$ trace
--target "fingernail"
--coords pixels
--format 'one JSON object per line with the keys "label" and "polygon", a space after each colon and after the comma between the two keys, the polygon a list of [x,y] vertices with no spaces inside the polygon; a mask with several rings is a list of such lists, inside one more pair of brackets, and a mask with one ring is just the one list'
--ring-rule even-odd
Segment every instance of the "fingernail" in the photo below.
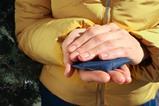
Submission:
{"label": "fingernail", "polygon": [[80,55],[82,58],[87,58],[91,55],[87,52]]}
{"label": "fingernail", "polygon": [[77,47],[74,45],[70,47],[69,50],[70,52],[74,52],[72,51],[76,50]]}

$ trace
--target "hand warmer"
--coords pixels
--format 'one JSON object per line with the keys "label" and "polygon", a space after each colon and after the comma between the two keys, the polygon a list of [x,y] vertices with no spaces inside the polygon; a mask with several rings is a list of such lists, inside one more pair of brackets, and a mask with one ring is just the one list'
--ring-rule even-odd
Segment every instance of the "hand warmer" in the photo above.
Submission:
{"label": "hand warmer", "polygon": [[96,59],[84,62],[79,61],[72,64],[72,67],[83,70],[90,71],[97,70],[101,70],[106,72],[111,71],[115,69],[119,68],[123,65],[127,63],[130,63],[130,59],[126,58],[116,58],[118,59],[108,60],[104,60]]}

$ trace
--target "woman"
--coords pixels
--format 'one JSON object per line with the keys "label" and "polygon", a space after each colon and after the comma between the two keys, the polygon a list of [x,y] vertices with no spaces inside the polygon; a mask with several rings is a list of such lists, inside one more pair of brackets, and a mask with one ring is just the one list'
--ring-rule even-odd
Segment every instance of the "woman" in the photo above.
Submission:
{"label": "woman", "polygon": [[[78,105],[95,106],[97,102],[96,98],[97,90],[97,83],[105,82],[105,105],[112,106],[135,106],[144,104],[154,98],[159,86],[159,57],[159,41],[157,40],[159,37],[159,13],[158,15],[159,8],[159,4],[158,0],[107,0],[28,0],[16,0],[16,29],[17,39],[19,43],[19,46],[24,53],[34,60],[44,64],[40,78],[41,85],[42,101],[43,106],[48,106],[57,105],[61,106],[74,105],[72,104]],[[75,70],[70,67],[72,63],[78,59],[83,61],[87,61],[92,59],[96,56],[104,60],[112,59],[122,57],[126,57],[132,60],[132,64],[128,66],[124,65],[119,69],[106,73],[98,70],[91,72],[87,72],[80,70]]]}

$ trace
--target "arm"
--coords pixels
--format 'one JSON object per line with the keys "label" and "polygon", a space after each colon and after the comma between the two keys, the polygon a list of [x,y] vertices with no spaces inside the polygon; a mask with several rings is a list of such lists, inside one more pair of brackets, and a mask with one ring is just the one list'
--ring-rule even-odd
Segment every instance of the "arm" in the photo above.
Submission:
{"label": "arm", "polygon": [[61,42],[57,42],[59,37],[64,37],[73,30],[80,27],[84,27],[89,26],[94,24],[90,21],[86,19],[82,18],[74,18],[58,19],[54,19],[51,14],[50,0],[31,0],[33,1],[25,0],[16,0],[16,9],[15,13],[16,21],[16,35],[19,46],[22,51],[27,55],[33,59],[44,64],[54,64],[59,65],[63,64],[62,54],[61,49]]}
{"label": "arm", "polygon": [[[124,31],[126,30],[121,30],[121,29],[114,24],[110,24],[110,25],[103,26],[99,26],[99,29],[96,27],[96,29],[92,30],[94,34],[94,37],[92,34],[92,31],[90,36],[88,36],[90,32],[86,36],[85,34],[85,39],[82,38],[84,35],[83,36],[79,38],[70,45],[70,49],[68,49],[72,52],[71,49],[72,45],[76,47],[81,47],[76,49],[78,50],[73,51],[73,52],[70,57],[73,59],[77,57],[83,61],[91,60],[93,56],[93,58],[97,55],[102,55],[99,57],[104,60],[117,58],[122,57],[127,57],[132,60],[132,63],[137,65],[135,65],[131,66],[132,71],[132,75],[135,79],[147,81],[158,81],[159,77],[159,67],[158,69],[159,64],[158,59],[159,55],[158,42],[158,37],[159,39],[158,32],[159,32],[158,27],[152,28],[154,29],[150,29],[139,31],[131,31],[136,38],[138,38],[138,39],[142,45],[145,45],[147,50],[151,53],[149,53],[150,59],[153,61],[149,61],[149,65],[143,65],[143,63],[148,60],[147,59],[143,60],[143,56],[148,57],[144,55],[144,54],[144,50],[141,47],[138,41],[127,32]],[[112,27],[110,26],[115,26],[115,27],[120,29],[115,31],[109,32],[104,34],[100,34],[100,36],[96,36],[99,30],[100,28],[100,30],[105,31],[105,29],[108,29]],[[86,44],[84,41],[87,37],[89,40],[91,35],[92,35],[92,37]],[[85,44],[81,46],[81,42],[83,43]],[[80,55],[74,55],[78,53]],[[144,61],[140,64],[138,64],[142,61]],[[105,55],[106,53],[106,57],[101,54]],[[85,57],[85,54],[89,54],[87,55]],[[98,43],[98,42],[102,42],[103,43]],[[89,50],[87,49],[90,48]]]}
{"label": "arm", "polygon": [[132,31],[132,33],[140,42],[142,44],[145,46],[149,53],[149,57],[146,58],[148,59],[143,60],[141,64],[135,66],[134,64],[134,66],[130,66],[132,69],[132,76],[136,79],[147,81],[153,81],[151,82],[159,81],[159,25],[155,27],[154,28],[140,31]]}

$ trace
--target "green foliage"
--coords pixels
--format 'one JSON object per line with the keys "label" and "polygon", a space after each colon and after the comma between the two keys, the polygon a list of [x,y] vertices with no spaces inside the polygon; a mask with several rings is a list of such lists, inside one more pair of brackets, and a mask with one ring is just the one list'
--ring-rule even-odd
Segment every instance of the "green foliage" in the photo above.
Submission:
{"label": "green foliage", "polygon": [[14,0],[1,0],[0,7],[0,56],[0,106],[32,106],[32,104],[38,101],[38,89],[37,85],[38,79],[42,65],[31,60],[20,51],[17,46],[17,42],[16,42],[14,33],[15,29],[14,24]]}

